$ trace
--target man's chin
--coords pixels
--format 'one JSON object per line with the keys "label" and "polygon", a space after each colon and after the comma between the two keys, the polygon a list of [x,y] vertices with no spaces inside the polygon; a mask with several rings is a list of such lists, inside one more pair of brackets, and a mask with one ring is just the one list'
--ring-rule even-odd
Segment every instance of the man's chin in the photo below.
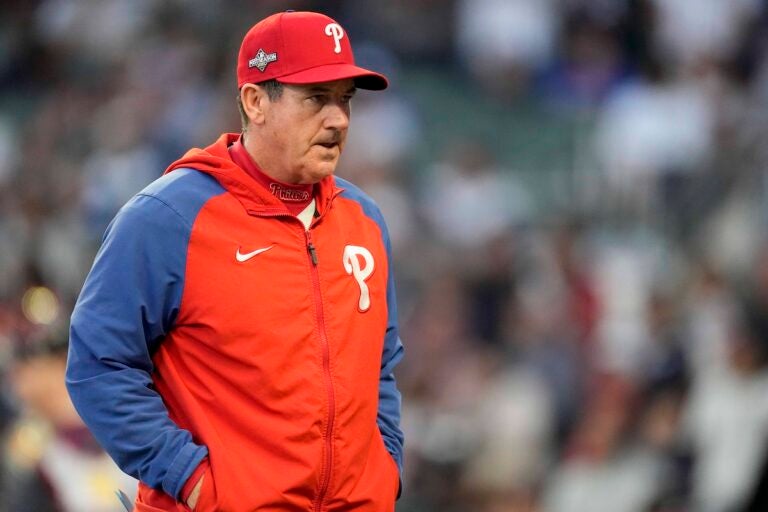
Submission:
{"label": "man's chin", "polygon": [[314,166],[305,173],[302,182],[305,183],[315,183],[319,182],[325,178],[334,174],[337,164],[337,160],[333,162],[324,162]]}

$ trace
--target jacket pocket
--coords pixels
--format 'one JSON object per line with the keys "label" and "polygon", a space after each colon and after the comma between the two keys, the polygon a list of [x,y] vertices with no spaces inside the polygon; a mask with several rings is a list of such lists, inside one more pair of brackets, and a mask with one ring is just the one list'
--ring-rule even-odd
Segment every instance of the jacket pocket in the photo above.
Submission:
{"label": "jacket pocket", "polygon": [[161,491],[153,489],[141,482],[140,481],[136,500],[134,504],[133,512],[174,512],[178,510],[177,502],[173,498]]}
{"label": "jacket pocket", "polygon": [[217,503],[215,485],[211,466],[209,465],[202,477],[202,484],[200,494],[198,500],[194,509],[185,506],[185,511],[194,512],[216,512],[217,508]]}
{"label": "jacket pocket", "polygon": [[389,467],[390,483],[392,484],[393,492],[392,494],[396,500],[400,493],[400,471],[396,461],[387,448],[382,435],[379,431],[379,437],[382,451],[386,460],[385,464]]}

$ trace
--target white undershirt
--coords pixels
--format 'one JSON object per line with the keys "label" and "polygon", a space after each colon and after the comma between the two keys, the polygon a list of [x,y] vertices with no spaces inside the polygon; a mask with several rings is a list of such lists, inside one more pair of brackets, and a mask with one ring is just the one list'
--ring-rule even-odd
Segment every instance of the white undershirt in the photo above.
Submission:
{"label": "white undershirt", "polygon": [[302,223],[305,227],[308,231],[316,210],[316,205],[314,197],[306,208],[299,213],[297,217]]}

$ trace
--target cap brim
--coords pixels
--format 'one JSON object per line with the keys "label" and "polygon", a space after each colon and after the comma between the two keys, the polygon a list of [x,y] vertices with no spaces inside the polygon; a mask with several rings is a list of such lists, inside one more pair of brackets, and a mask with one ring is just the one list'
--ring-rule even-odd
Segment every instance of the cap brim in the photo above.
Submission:
{"label": "cap brim", "polygon": [[384,75],[350,64],[329,64],[315,67],[287,75],[275,77],[277,81],[288,84],[311,84],[353,78],[356,87],[361,89],[372,90],[382,90],[388,88],[388,80]]}

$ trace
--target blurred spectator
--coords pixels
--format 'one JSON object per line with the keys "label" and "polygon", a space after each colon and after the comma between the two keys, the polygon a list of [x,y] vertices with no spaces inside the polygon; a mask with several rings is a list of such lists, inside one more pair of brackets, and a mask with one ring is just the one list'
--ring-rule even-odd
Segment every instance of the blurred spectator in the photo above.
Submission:
{"label": "blurred spectator", "polygon": [[416,308],[402,327],[402,337],[422,340],[413,346],[412,356],[403,361],[399,375],[399,386],[410,399],[403,402],[403,428],[409,432],[409,442],[406,448],[404,476],[407,480],[405,484],[413,494],[406,506],[421,506],[423,510],[462,510],[450,506],[463,503],[465,489],[454,484],[460,477],[467,459],[472,455],[479,440],[478,422],[481,418],[473,414],[478,397],[483,395],[491,360],[482,352],[476,350],[464,316],[465,298],[461,292],[460,282],[451,269],[444,269],[433,276],[425,288]]}
{"label": "blurred spectator", "polygon": [[654,451],[630,435],[633,422],[637,421],[633,413],[634,402],[637,398],[631,385],[622,379],[607,375],[596,387],[594,396],[587,406],[582,421],[577,428],[565,460],[554,472],[543,501],[545,510],[553,512],[646,512],[659,496],[663,476],[661,459]]}
{"label": "blurred spectator", "polygon": [[647,310],[655,268],[652,250],[652,241],[644,241],[644,247],[639,247],[640,241],[625,241],[621,242],[617,240],[603,248],[597,256],[595,267],[598,293],[604,308],[597,327],[597,347],[594,364],[601,371],[623,375],[634,380],[640,376],[644,368],[642,364],[644,352],[649,349],[648,340],[650,339]]}
{"label": "blurred spectator", "polygon": [[555,450],[559,450],[578,417],[582,406],[585,382],[592,369],[594,354],[592,331],[598,306],[594,294],[594,284],[588,276],[586,268],[569,241],[567,228],[551,236],[548,232],[531,233],[525,242],[526,248],[516,271],[517,278],[513,300],[509,302],[504,314],[503,334],[506,347],[523,366],[537,375],[545,385],[552,404],[553,421],[551,441]]}
{"label": "blurred spectator", "polygon": [[683,66],[701,59],[711,58],[717,60],[725,59],[736,50],[745,29],[760,7],[760,0],[652,0],[657,12],[659,22],[657,27],[656,36],[660,51],[665,55],[670,56],[673,63]]}
{"label": "blurred spectator", "polygon": [[37,36],[42,42],[58,49],[63,55],[86,54],[100,61],[116,61],[122,59],[126,48],[133,44],[139,37],[144,26],[148,23],[155,0],[110,0],[98,2],[71,0],[44,0],[36,10]]}
{"label": "blurred spectator", "polygon": [[4,469],[3,496],[9,510],[16,512],[116,512],[124,510],[115,493],[119,488],[133,495],[137,482],[120,471],[111,459],[98,445],[78,416],[68,398],[63,382],[66,359],[67,337],[66,330],[44,330],[24,338],[18,345],[11,371],[11,383],[21,403],[21,413],[6,439]]}
{"label": "blurred spectator", "polygon": [[495,159],[486,145],[476,142],[463,142],[447,148],[442,160],[432,171],[431,179],[423,192],[425,213],[432,229],[440,241],[469,255],[482,248],[516,224],[523,223],[530,212],[531,201],[526,190],[512,180]]}
{"label": "blurred spectator", "polygon": [[564,21],[564,28],[562,32],[561,53],[544,72],[541,86],[548,99],[559,107],[567,109],[592,108],[598,105],[615,89],[632,76],[621,44],[619,27],[614,24],[616,20],[598,17],[599,10],[594,15],[586,7],[569,13]]}
{"label": "blurred spectator", "polygon": [[7,186],[11,181],[15,174],[18,157],[13,148],[17,143],[15,134],[13,130],[13,124],[9,121],[0,117],[0,187]]}
{"label": "blurred spectator", "polygon": [[[409,62],[435,62],[442,63],[451,58],[450,45],[453,28],[453,12],[444,0],[392,0],[386,3],[374,0],[341,1],[344,25],[356,27],[367,36],[383,43]],[[357,41],[365,41],[353,31],[351,35]]]}
{"label": "blurred spectator", "polygon": [[526,92],[533,73],[544,67],[553,57],[556,43],[560,12],[557,1],[550,0],[457,0],[456,51],[463,63],[483,88],[493,93],[501,100]]}
{"label": "blurred spectator", "polygon": [[485,245],[477,248],[473,266],[465,270],[464,282],[465,280],[464,293],[468,301],[466,314],[472,330],[478,339],[498,346],[502,344],[506,325],[505,317],[516,309],[517,305],[516,295],[520,269],[518,260],[519,256],[513,234],[511,233],[488,241]]}
{"label": "blurred spectator", "polygon": [[687,183],[711,157],[715,120],[713,107],[702,84],[690,78],[673,77],[661,69],[648,70],[640,79],[621,88],[609,99],[599,117],[596,133],[596,154],[605,172],[606,190],[620,211],[628,208],[635,214],[651,216],[661,208],[674,208],[674,202],[665,200],[666,188],[675,186],[680,179]]}
{"label": "blurred spectator", "polygon": [[24,283],[24,271],[28,257],[27,246],[29,242],[28,221],[19,208],[19,202],[13,198],[9,192],[4,192],[0,187],[0,300],[15,298],[20,291]]}
{"label": "blurred spectator", "polygon": [[741,509],[752,492],[762,463],[761,457],[768,444],[768,311],[755,304],[747,304],[737,312],[730,329],[726,357],[726,366],[709,372],[694,382],[685,414],[685,434],[689,437],[694,454],[692,507],[703,512],[724,512]]}
{"label": "blurred spectator", "polygon": [[113,98],[92,121],[93,148],[98,148],[83,162],[83,206],[92,240],[99,240],[115,212],[133,195],[141,190],[146,184],[159,175],[163,167],[156,152],[145,140],[147,125],[145,119],[149,113],[146,109],[150,106],[142,96],[127,94]]}
{"label": "blurred spectator", "polygon": [[524,364],[503,364],[504,360],[498,360],[494,368],[489,369],[488,379],[479,397],[472,417],[477,418],[476,433],[479,439],[477,447],[467,459],[463,482],[478,505],[478,510],[491,510],[516,501],[523,501],[530,496],[534,496],[552,455],[554,427],[554,411],[547,388],[540,375]]}
{"label": "blurred spectator", "polygon": [[703,379],[712,372],[722,373],[727,361],[727,347],[730,336],[729,329],[736,310],[735,298],[724,275],[717,269],[705,264],[700,264],[693,272],[686,305],[686,327],[684,347],[687,362],[696,381]]}

